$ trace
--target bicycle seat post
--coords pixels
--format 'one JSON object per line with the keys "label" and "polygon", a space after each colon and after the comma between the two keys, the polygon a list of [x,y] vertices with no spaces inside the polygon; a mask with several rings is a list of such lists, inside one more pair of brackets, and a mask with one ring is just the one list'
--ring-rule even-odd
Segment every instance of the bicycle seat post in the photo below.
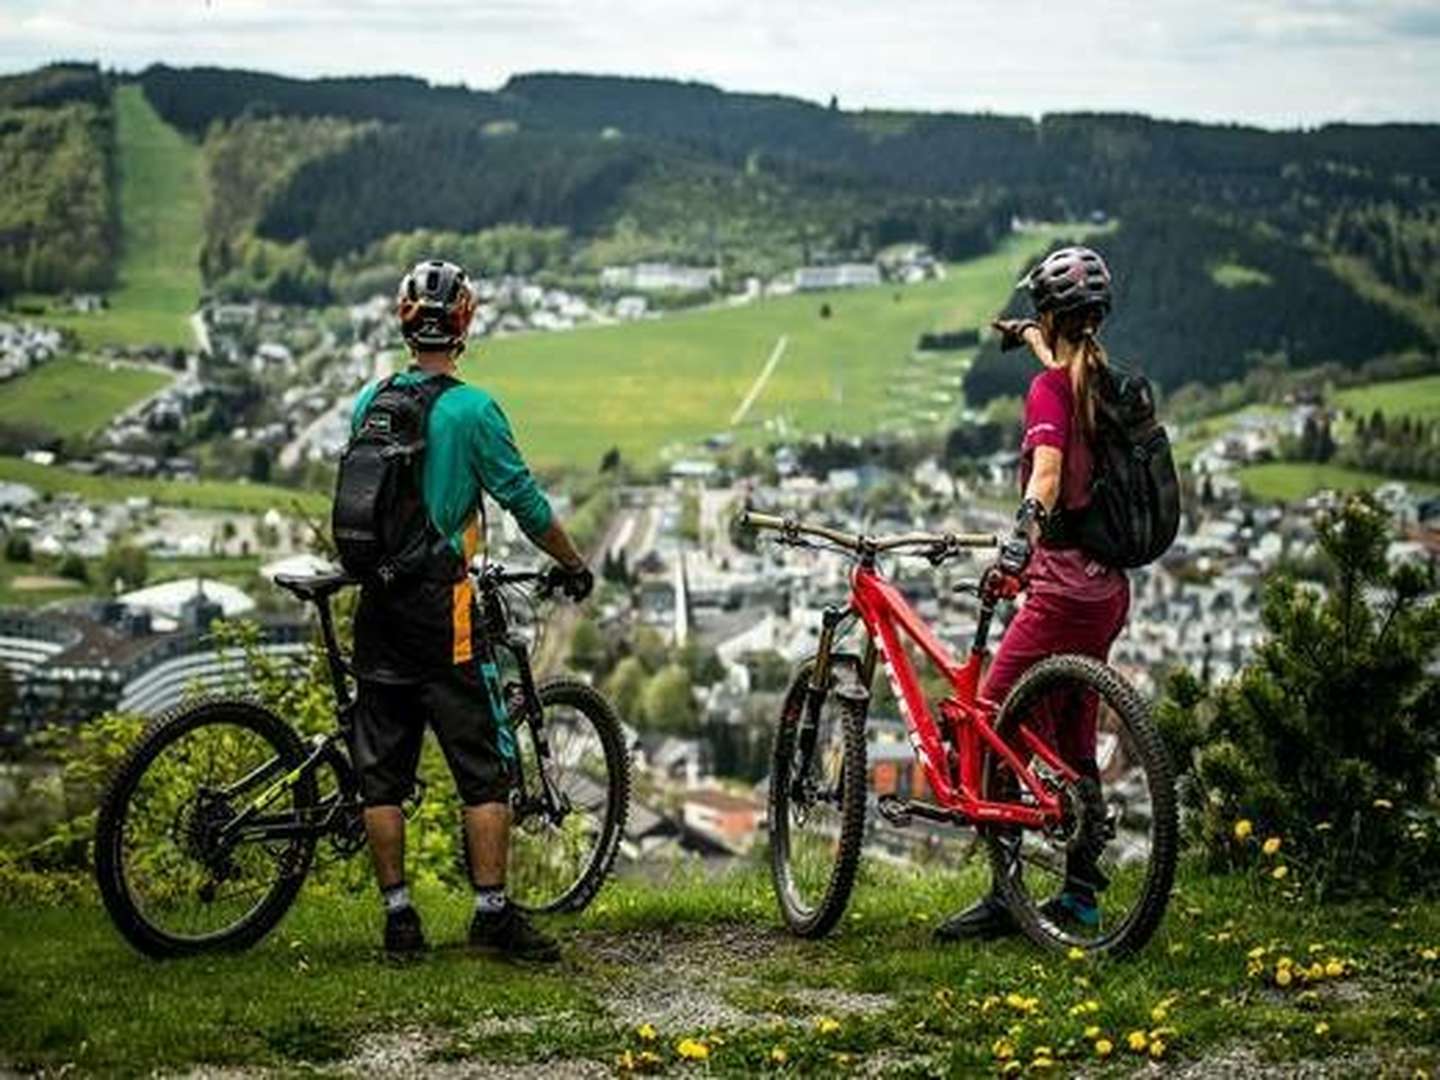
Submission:
{"label": "bicycle seat post", "polygon": [[343,708],[350,704],[350,693],[345,677],[345,667],[339,651],[334,628],[329,595],[315,597],[328,665],[338,705]]}

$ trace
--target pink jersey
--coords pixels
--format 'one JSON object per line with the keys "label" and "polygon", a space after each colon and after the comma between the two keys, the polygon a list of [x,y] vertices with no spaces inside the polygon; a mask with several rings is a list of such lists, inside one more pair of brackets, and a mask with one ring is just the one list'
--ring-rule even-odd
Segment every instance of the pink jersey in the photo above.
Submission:
{"label": "pink jersey", "polygon": [[[1063,456],[1062,477],[1057,507],[1075,511],[1088,504],[1094,455],[1076,415],[1074,394],[1068,371],[1049,368],[1033,378],[1026,400],[1020,468],[1020,486],[1023,494],[1033,467],[1033,451],[1038,445],[1059,449]],[[1029,591],[1037,593],[1062,593],[1082,601],[1106,601],[1129,587],[1123,571],[1098,563],[1075,548],[1050,548],[1041,544],[1033,555],[1028,569]]]}

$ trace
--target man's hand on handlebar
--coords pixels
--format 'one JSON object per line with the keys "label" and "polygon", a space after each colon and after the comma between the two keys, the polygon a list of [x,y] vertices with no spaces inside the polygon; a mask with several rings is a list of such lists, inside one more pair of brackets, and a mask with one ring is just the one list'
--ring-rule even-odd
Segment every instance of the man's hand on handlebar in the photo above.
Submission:
{"label": "man's hand on handlebar", "polygon": [[586,599],[593,591],[594,583],[594,573],[586,566],[582,564],[577,567],[568,567],[557,564],[547,571],[543,580],[543,588],[546,593],[551,593],[557,590],[563,593],[569,600],[578,603]]}

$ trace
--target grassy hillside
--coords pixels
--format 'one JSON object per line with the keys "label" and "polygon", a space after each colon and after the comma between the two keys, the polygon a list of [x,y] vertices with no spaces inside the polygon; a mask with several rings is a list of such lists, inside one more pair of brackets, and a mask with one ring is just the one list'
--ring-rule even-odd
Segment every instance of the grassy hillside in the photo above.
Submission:
{"label": "grassy hillside", "polygon": [[1440,418],[1440,374],[1417,378],[1379,383],[1340,391],[1335,396],[1336,403],[1367,416],[1377,409],[1389,416],[1397,417],[1403,415],[1431,420]]}
{"label": "grassy hillside", "polygon": [[43,429],[62,437],[83,436],[100,428],[117,413],[158,390],[170,381],[166,375],[151,370],[114,366],[73,358],[60,358],[7,383],[0,397],[0,425]]}
{"label": "grassy hillside", "polygon": [[122,231],[117,286],[109,297],[111,310],[95,315],[69,315],[47,320],[73,328],[85,344],[147,345],[190,348],[196,343],[188,321],[199,300],[201,285],[199,257],[204,231],[205,189],[199,149],[161,119],[137,85],[118,86],[114,94],[115,131]]}
{"label": "grassy hillside", "polygon": [[[1371,490],[1395,479],[1376,473],[1334,465],[1309,462],[1272,462],[1241,468],[1237,475],[1247,493],[1258,499],[1292,502],[1302,499],[1322,488],[1340,491]],[[1412,490],[1430,493],[1440,491],[1436,485],[1422,482],[1402,480]]]}
{"label": "grassy hillside", "polygon": [[[708,309],[640,323],[562,334],[535,334],[483,341],[462,360],[464,376],[494,392],[509,413],[526,453],[536,464],[593,464],[613,445],[628,458],[649,461],[671,444],[731,430],[731,420],[783,336],[786,348],[734,434],[743,439],[763,439],[767,423],[793,431],[869,434],[885,428],[920,427],[951,417],[959,403],[959,380],[966,358],[964,353],[933,354],[917,360],[912,354],[920,332],[979,327],[1003,304],[1026,257],[1050,237],[1032,234],[1007,241],[997,253],[951,267],[947,279],[901,288],[884,287],[778,298],[731,309]],[[822,319],[819,309],[828,303],[832,316]]]}
{"label": "grassy hillside", "polygon": [[287,512],[297,505],[310,514],[328,514],[329,498],[325,495],[268,485],[231,481],[169,481],[85,475],[57,466],[41,466],[16,458],[0,456],[0,479],[26,484],[43,493],[73,493],[91,501],[117,501],[133,496],[149,497],[159,504],[205,509],[228,509],[260,513],[272,507]]}

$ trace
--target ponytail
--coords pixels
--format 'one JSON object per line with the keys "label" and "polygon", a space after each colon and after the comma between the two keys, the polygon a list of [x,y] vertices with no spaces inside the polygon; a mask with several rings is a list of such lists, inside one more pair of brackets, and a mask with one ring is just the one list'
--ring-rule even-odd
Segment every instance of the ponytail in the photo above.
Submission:
{"label": "ponytail", "polygon": [[1108,365],[1107,354],[1097,335],[1105,310],[1093,305],[1078,309],[1050,314],[1043,320],[1045,333],[1053,354],[1059,357],[1061,340],[1079,348],[1073,354],[1068,367],[1075,404],[1075,413],[1087,440],[1093,439],[1095,428],[1095,413],[1093,379],[1097,372]]}

